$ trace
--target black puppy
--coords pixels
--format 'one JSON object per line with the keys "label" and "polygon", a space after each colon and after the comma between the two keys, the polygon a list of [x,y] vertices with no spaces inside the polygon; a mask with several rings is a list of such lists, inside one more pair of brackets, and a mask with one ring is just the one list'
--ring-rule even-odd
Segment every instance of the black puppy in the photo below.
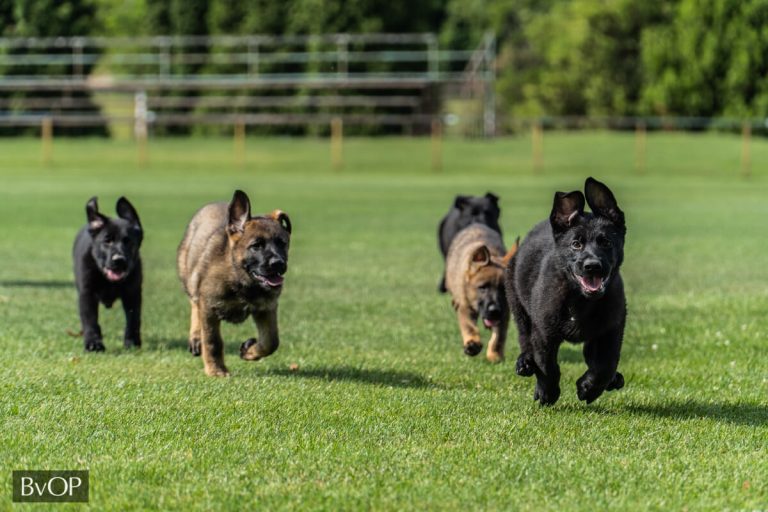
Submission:
{"label": "black puppy", "polygon": [[79,310],[84,341],[86,351],[101,351],[105,349],[98,320],[98,307],[99,301],[109,309],[117,298],[121,299],[126,318],[124,344],[126,348],[141,345],[140,329],[142,270],[139,250],[143,237],[143,231],[136,211],[127,199],[121,197],[116,204],[116,210],[119,218],[109,218],[98,212],[97,198],[93,197],[86,203],[87,224],[77,234],[73,249],[75,280],[79,298]]}
{"label": "black puppy", "polygon": [[[463,229],[474,223],[482,224],[502,235],[501,229],[498,222],[500,215],[500,209],[498,205],[499,197],[489,192],[484,196],[471,196],[457,195],[454,204],[440,222],[438,230],[438,236],[439,248],[445,261],[448,250],[455,236]],[[438,289],[442,294],[447,291],[445,284],[445,273],[443,273]]]}
{"label": "black puppy", "polygon": [[583,354],[589,369],[576,381],[578,399],[591,403],[605,391],[623,387],[624,378],[617,370],[625,325],[626,305],[622,279],[618,270],[622,262],[626,229],[624,215],[608,187],[590,177],[585,182],[586,201],[593,213],[584,213],[585,196],[579,191],[567,193],[556,192],[549,221],[543,221],[531,230],[506,269],[505,282],[508,301],[518,327],[521,352],[515,369],[520,376],[536,375],[537,380],[534,398],[543,405],[556,403],[560,394],[557,354],[563,340],[584,344]]}

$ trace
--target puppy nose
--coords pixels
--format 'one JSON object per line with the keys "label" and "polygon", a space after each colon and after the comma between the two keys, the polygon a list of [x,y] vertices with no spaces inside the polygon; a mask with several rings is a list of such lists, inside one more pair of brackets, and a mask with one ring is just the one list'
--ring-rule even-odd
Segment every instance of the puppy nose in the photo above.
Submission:
{"label": "puppy nose", "polygon": [[126,260],[124,256],[120,254],[114,254],[111,258],[111,265],[113,268],[118,270],[126,267]]}
{"label": "puppy nose", "polygon": [[597,259],[588,259],[584,261],[583,267],[585,272],[597,273],[602,271],[602,266],[601,262]]}
{"label": "puppy nose", "polygon": [[490,304],[487,309],[486,312],[486,316],[490,319],[494,319],[499,317],[500,315],[500,309],[498,305],[496,304]]}
{"label": "puppy nose", "polygon": [[287,267],[286,262],[281,258],[277,257],[269,260],[268,267],[271,273],[281,274],[285,273]]}

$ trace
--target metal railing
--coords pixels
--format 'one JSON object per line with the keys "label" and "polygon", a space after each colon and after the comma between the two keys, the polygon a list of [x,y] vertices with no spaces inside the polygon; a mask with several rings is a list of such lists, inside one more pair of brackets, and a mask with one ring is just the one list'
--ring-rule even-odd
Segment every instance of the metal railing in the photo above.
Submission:
{"label": "metal railing", "polygon": [[281,116],[287,125],[325,123],[329,117],[341,117],[347,124],[396,125],[406,127],[427,126],[439,115],[443,96],[460,89],[462,98],[481,101],[485,136],[495,133],[494,71],[495,45],[493,35],[486,36],[475,49],[442,49],[434,33],[415,34],[337,34],[297,36],[198,36],[23,38],[0,38],[0,126],[35,124],[43,115],[51,119],[55,127],[127,122],[126,118],[100,108],[88,99],[95,93],[118,94],[136,119],[156,126],[229,123],[235,120],[249,124],[280,124]]}

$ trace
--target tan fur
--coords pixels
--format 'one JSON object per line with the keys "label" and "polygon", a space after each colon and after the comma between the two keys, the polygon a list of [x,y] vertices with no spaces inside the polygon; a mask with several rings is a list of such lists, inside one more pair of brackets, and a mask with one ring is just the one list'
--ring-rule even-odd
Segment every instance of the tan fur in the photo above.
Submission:
{"label": "tan fur", "polygon": [[242,232],[228,231],[228,202],[208,204],[200,209],[190,221],[177,253],[177,263],[178,273],[191,305],[189,344],[193,352],[200,348],[206,374],[212,376],[228,376],[229,372],[224,363],[220,324],[222,320],[238,323],[250,316],[255,320],[259,335],[258,342],[251,345],[241,355],[242,359],[253,360],[265,357],[275,351],[279,344],[277,321],[277,308],[280,289],[268,292],[254,291],[253,282],[239,263],[248,247],[256,237],[282,236],[288,239],[288,234],[281,224],[281,219],[288,216],[278,210],[266,217],[253,217],[246,221]]}
{"label": "tan fur", "polygon": [[[456,235],[449,248],[446,260],[446,286],[452,297],[452,303],[457,313],[457,317],[465,349],[471,346],[483,347],[477,324],[478,318],[478,292],[480,284],[489,283],[495,287],[502,287],[504,268],[517,249],[517,244],[507,252],[499,234],[483,225],[472,224]],[[493,328],[486,355],[488,361],[497,362],[503,360],[505,344],[510,315],[506,314],[501,322]]]}

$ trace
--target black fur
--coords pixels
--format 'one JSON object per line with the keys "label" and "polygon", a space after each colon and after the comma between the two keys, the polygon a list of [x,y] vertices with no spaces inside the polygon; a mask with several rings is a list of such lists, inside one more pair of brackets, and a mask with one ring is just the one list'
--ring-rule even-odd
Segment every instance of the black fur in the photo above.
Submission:
{"label": "black fur", "polygon": [[[479,223],[487,226],[502,235],[501,229],[499,225],[500,209],[498,204],[499,198],[494,194],[489,192],[484,196],[469,196],[459,195],[455,197],[454,204],[441,221],[438,228],[438,236],[439,248],[445,261],[450,245],[456,235],[463,229],[474,223]],[[444,273],[437,289],[442,293],[446,292]]]}
{"label": "black fur", "polygon": [[109,218],[98,212],[97,198],[93,197],[86,203],[87,224],[78,233],[74,242],[73,253],[75,280],[79,298],[79,309],[85,351],[101,351],[105,349],[98,320],[98,306],[100,302],[109,309],[118,297],[122,302],[126,320],[124,347],[141,346],[140,331],[142,272],[139,250],[143,237],[143,232],[137,212],[126,198],[122,197],[116,203],[117,218]]}
{"label": "black fur", "polygon": [[578,399],[591,403],[607,390],[618,389],[624,385],[623,376],[617,371],[626,318],[626,302],[620,273],[626,229],[624,216],[610,190],[603,184],[589,177],[585,184],[586,201],[593,213],[584,213],[585,196],[580,192],[556,193],[549,221],[543,221],[532,229],[509,264],[505,276],[506,296],[518,327],[521,352],[516,365],[516,372],[522,376],[536,375],[537,380],[534,398],[544,405],[555,404],[560,394],[557,354],[563,340],[584,344],[583,353],[588,369],[576,382]]}

